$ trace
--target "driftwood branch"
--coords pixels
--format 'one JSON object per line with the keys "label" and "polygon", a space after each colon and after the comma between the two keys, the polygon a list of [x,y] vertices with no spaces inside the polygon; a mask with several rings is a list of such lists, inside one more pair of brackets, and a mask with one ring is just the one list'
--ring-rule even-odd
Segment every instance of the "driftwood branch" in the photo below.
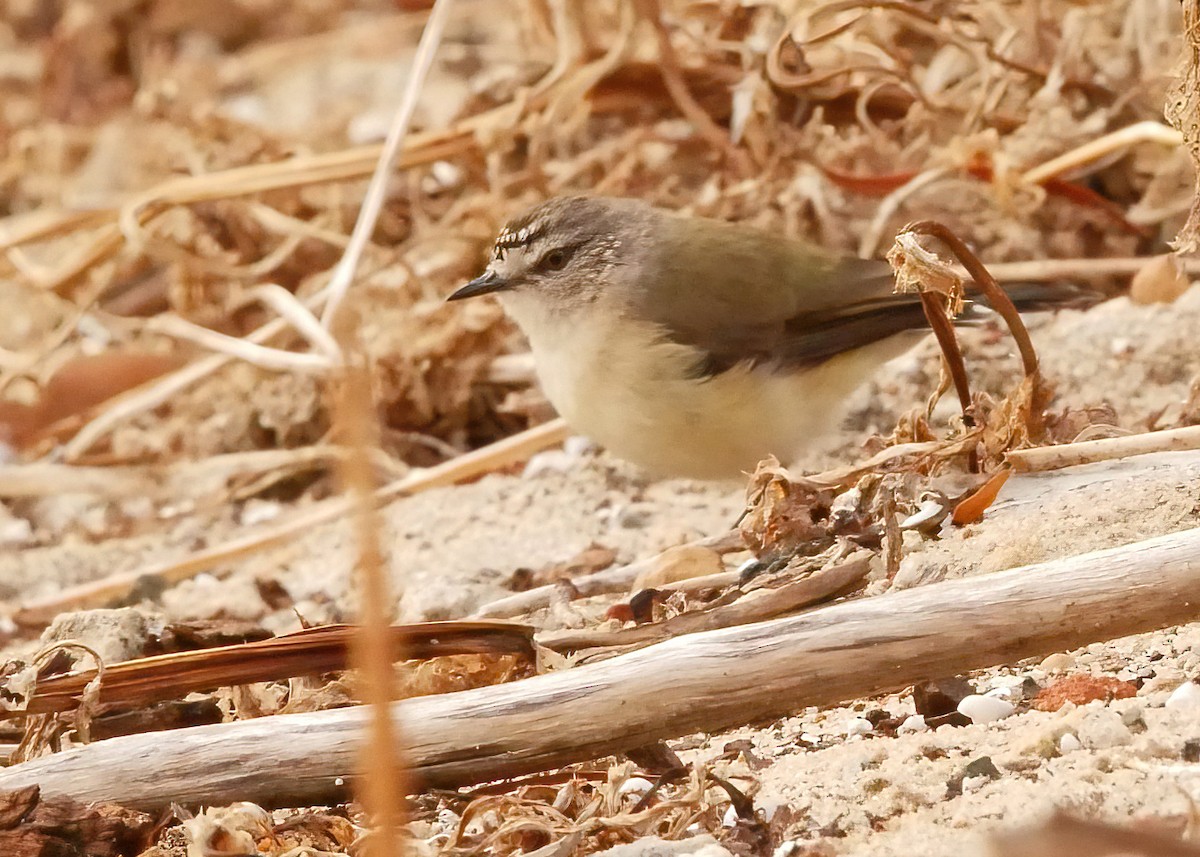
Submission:
{"label": "driftwood branch", "polygon": [[[712,731],[793,711],[893,690],[927,678],[958,673],[1190,621],[1200,615],[1200,528],[1116,548],[993,574],[842,603],[789,618],[681,637],[603,662],[499,686],[397,702],[415,779],[427,786],[453,787],[549,769],[697,731]],[[359,708],[272,717],[112,739],[0,770],[0,792],[38,783],[46,797],[66,796],[84,802],[103,800],[138,808],[245,800],[274,805],[308,805],[343,800],[367,714]]]}

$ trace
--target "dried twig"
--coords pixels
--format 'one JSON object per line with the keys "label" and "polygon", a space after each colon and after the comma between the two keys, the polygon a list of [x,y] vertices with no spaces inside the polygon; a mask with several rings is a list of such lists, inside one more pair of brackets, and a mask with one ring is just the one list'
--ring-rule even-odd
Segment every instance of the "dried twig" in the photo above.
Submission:
{"label": "dried twig", "polygon": [[[344,670],[349,664],[348,650],[358,627],[338,624],[315,627],[265,640],[135,659],[105,666],[96,702],[106,706],[132,706],[182,696],[188,692]],[[389,653],[385,663],[403,659],[423,659],[464,654],[516,654],[533,662],[532,628],[511,623],[470,621],[466,622],[433,622],[389,627]],[[86,687],[100,674],[95,668],[39,679],[24,708],[0,711],[1,720],[76,708]]]}
{"label": "dried twig", "polygon": [[1051,446],[1014,450],[1008,452],[1006,458],[1018,472],[1038,472],[1091,463],[1159,452],[1192,450],[1200,449],[1200,425],[1181,428]]}
{"label": "dried twig", "polygon": [[795,581],[770,590],[759,590],[730,604],[687,612],[660,622],[642,624],[613,631],[577,630],[543,632],[537,636],[537,644],[562,652],[573,651],[586,648],[619,647],[656,642],[682,635],[759,622],[799,610],[822,601],[859,583],[869,572],[871,553],[861,551],[843,561]]}
{"label": "dried twig", "polygon": [[[617,568],[607,569],[572,580],[567,592],[571,598],[578,598],[628,590],[640,576],[655,566],[660,557],[654,556]],[[549,584],[498,599],[477,609],[473,616],[480,618],[505,618],[522,615],[549,606],[563,589],[557,584]],[[727,533],[702,539],[692,542],[689,546],[706,547],[721,553],[744,550],[746,546],[739,530],[733,530]]]}
{"label": "dried twig", "polygon": [[1028,169],[1021,175],[1022,181],[1032,184],[1040,184],[1049,179],[1075,169],[1142,142],[1152,142],[1171,147],[1177,147],[1183,144],[1183,137],[1179,132],[1157,121],[1143,121],[1109,133],[1088,142],[1039,165]]}

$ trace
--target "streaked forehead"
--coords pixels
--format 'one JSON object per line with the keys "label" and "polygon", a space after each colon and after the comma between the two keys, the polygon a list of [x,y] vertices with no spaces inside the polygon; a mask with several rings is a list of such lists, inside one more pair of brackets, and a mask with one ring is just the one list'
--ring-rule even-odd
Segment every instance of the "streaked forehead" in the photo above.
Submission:
{"label": "streaked forehead", "polygon": [[527,247],[547,232],[547,221],[543,218],[532,218],[526,216],[510,222],[505,226],[496,239],[493,250],[493,257],[498,260],[503,260],[509,250]]}
{"label": "streaked forehead", "polygon": [[577,237],[581,234],[596,234],[601,230],[604,220],[605,204],[597,199],[585,197],[567,197],[548,200],[510,221],[501,231],[494,244],[493,258],[502,262],[509,251],[527,248],[537,242],[552,231],[559,237],[566,238]]}

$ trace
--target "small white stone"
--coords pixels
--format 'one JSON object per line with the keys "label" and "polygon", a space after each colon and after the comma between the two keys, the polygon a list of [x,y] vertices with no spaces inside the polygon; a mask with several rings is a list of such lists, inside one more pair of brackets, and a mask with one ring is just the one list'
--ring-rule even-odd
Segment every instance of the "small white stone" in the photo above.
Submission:
{"label": "small white stone", "polygon": [[1200,686],[1192,681],[1186,681],[1173,691],[1165,703],[1166,708],[1185,709],[1200,707]]}
{"label": "small white stone", "polygon": [[991,780],[991,776],[983,775],[972,777],[965,777],[962,781],[961,788],[963,794],[974,792],[979,790]]}
{"label": "small white stone", "polygon": [[919,714],[909,715],[896,729],[898,734],[909,734],[927,731],[929,727],[924,716]]}
{"label": "small white stone", "polygon": [[820,744],[822,739],[820,735],[808,732],[804,732],[799,735],[799,740],[804,743],[811,744]]}
{"label": "small white stone", "polygon": [[1128,706],[1120,710],[1120,716],[1123,724],[1127,727],[1131,728],[1139,724],[1144,728],[1143,716],[1144,712],[1140,705],[1131,702]]}
{"label": "small white stone", "polygon": [[461,817],[449,809],[443,808],[437,812],[437,826],[443,832],[449,832],[457,829]]}
{"label": "small white stone", "polygon": [[735,808],[731,805],[727,809],[723,816],[722,823],[723,827],[732,828],[737,824],[739,817]]}
{"label": "small white stone", "polygon": [[598,446],[591,438],[581,435],[574,435],[567,438],[563,443],[563,451],[568,455],[574,458],[581,458],[595,454],[598,450]]}
{"label": "small white stone", "polygon": [[430,165],[430,175],[441,188],[452,188],[457,187],[462,183],[463,175],[462,168],[448,161],[440,160]]}
{"label": "small white stone", "polygon": [[29,520],[22,518],[5,514],[0,519],[0,543],[10,546],[20,545],[33,540],[33,527]]}
{"label": "small white stone", "polygon": [[653,787],[653,783],[647,779],[642,777],[631,777],[622,784],[618,790],[618,794],[635,794],[642,795],[648,792]]}
{"label": "small white stone", "polygon": [[774,851],[772,857],[792,857],[801,850],[801,843],[797,840],[784,840]]}
{"label": "small white stone", "polygon": [[522,479],[535,479],[547,474],[560,473],[566,473],[573,469],[576,461],[562,450],[550,450],[535,454],[529,459],[522,473]]}
{"label": "small white stone", "polygon": [[1082,742],[1073,733],[1067,732],[1060,737],[1058,744],[1060,753],[1065,754],[1073,752],[1082,749]]}
{"label": "small white stone", "polygon": [[[1108,749],[1129,743],[1133,739],[1129,729],[1123,722],[1121,715],[1110,708],[1099,707],[1094,710],[1090,710],[1078,725],[1076,731],[1077,736],[1084,745],[1093,749]],[[1104,705],[1098,699],[1095,704]],[[1092,709],[1093,703],[1089,703],[1088,708]]]}
{"label": "small white stone", "polygon": [[969,718],[975,724],[981,724],[1003,719],[1014,713],[1016,707],[1005,700],[981,695],[974,694],[963,698],[957,707],[958,712]]}
{"label": "small white stone", "polygon": [[870,734],[875,730],[870,721],[863,718],[854,718],[847,722],[845,729],[845,734],[849,737],[860,736]]}
{"label": "small white stone", "polygon": [[1013,700],[1018,694],[1017,688],[1010,686],[998,686],[987,691],[984,696],[991,698],[1005,700]]}
{"label": "small white stone", "polygon": [[934,500],[926,500],[920,504],[917,511],[900,522],[899,527],[902,530],[914,529],[940,515],[944,515],[946,511],[942,504]]}
{"label": "small white stone", "polygon": [[392,120],[391,112],[385,112],[376,110],[361,113],[353,117],[348,124],[346,131],[347,140],[353,145],[360,145],[385,140]]}
{"label": "small white stone", "polygon": [[250,527],[273,520],[282,512],[282,505],[275,502],[250,499],[242,508],[239,518],[239,523],[243,526]]}
{"label": "small white stone", "polygon": [[1075,663],[1075,658],[1070,654],[1059,652],[1047,656],[1038,666],[1047,672],[1062,672],[1072,667]]}

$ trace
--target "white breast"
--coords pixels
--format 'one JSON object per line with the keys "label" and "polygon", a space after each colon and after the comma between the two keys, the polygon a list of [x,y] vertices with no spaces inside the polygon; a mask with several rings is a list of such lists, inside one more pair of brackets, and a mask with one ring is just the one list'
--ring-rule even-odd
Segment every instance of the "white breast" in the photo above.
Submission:
{"label": "white breast", "polygon": [[729,478],[751,470],[768,454],[788,463],[816,438],[838,426],[846,399],[878,366],[907,346],[889,341],[839,357],[814,368],[787,374],[738,368],[701,381],[687,377],[696,353],[690,348],[665,341],[655,326],[596,312],[579,312],[570,319],[548,317],[542,304],[514,294],[505,296],[505,305],[530,339],[541,384],[549,400],[573,428],[591,437],[615,454],[659,474],[697,478]]}

